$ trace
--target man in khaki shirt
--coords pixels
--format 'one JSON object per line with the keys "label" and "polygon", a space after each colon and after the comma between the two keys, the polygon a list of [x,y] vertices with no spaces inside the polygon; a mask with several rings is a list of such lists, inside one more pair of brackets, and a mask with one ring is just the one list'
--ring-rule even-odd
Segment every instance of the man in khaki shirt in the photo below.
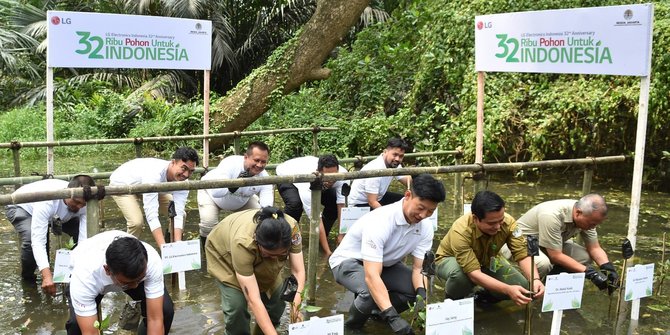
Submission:
{"label": "man in khaki shirt", "polygon": [[[537,235],[541,253],[535,260],[541,276],[566,272],[572,273],[583,272],[588,280],[601,289],[609,288],[610,292],[618,286],[619,277],[603,248],[599,244],[596,229],[607,217],[608,208],[603,197],[597,194],[589,194],[578,200],[564,199],[544,202],[535,206],[518,219],[518,224],[524,235]],[[573,237],[580,235],[582,244],[573,242]],[[594,261],[599,266],[600,270],[595,270],[592,265]]]}
{"label": "man in khaki shirt", "polygon": [[[526,240],[513,217],[505,213],[504,201],[495,192],[481,191],[475,195],[471,205],[472,212],[468,213],[456,220],[439,245],[436,256],[436,275],[446,282],[445,286],[446,296],[452,299],[461,299],[470,294],[476,285],[483,287],[486,293],[493,301],[510,299],[520,306],[529,303],[531,293],[527,289],[529,279],[533,282],[533,298],[541,298],[544,293],[544,286],[538,276],[530,277],[531,261],[528,255]],[[514,258],[523,272],[523,275],[502,257],[497,257],[500,249],[506,243],[510,248]],[[536,275],[537,269],[533,269]]]}

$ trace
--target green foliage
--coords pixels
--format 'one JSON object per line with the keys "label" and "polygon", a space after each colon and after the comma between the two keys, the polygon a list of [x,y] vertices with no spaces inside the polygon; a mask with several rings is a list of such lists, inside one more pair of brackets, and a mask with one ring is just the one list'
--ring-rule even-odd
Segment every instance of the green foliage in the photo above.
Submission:
{"label": "green foliage", "polygon": [[97,320],[94,323],[94,327],[99,330],[99,334],[103,334],[103,331],[109,328],[110,319],[110,315],[107,315],[101,322]]}

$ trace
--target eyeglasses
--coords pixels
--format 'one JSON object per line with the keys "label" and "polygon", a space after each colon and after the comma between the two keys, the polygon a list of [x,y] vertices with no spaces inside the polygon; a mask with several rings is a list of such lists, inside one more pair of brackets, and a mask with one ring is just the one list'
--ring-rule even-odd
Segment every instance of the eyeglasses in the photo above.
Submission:
{"label": "eyeglasses", "polygon": [[125,291],[129,289],[137,288],[141,282],[145,280],[145,278],[146,274],[142,274],[139,278],[132,280],[128,280],[124,275],[120,274],[112,274],[111,277],[115,285],[119,286],[123,291]]}
{"label": "eyeglasses", "polygon": [[283,261],[287,259],[289,254],[289,249],[271,250],[269,250],[263,247],[259,244],[258,245],[260,253],[261,251],[261,256],[265,258],[276,259]]}

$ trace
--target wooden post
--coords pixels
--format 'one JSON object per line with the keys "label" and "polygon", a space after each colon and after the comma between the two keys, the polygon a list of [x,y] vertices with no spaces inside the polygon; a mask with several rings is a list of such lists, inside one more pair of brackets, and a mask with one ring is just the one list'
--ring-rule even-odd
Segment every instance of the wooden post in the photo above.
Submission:
{"label": "wooden post", "polygon": [[235,136],[233,140],[234,148],[234,153],[235,155],[239,155],[240,153],[240,139],[239,132],[235,131]]}
{"label": "wooden post", "polygon": [[99,232],[99,200],[95,199],[89,199],[86,204],[87,226],[87,237],[91,237],[95,235]]}
{"label": "wooden post", "polygon": [[[457,172],[459,173],[454,173],[454,205],[457,213],[463,214],[463,205],[464,201],[463,196],[463,173]],[[456,154],[455,159],[455,165],[462,165],[463,156],[462,151],[460,153]],[[458,149],[460,150],[460,146]]]}
{"label": "wooden post", "polygon": [[320,128],[315,126],[313,129],[312,133],[313,151],[313,155],[317,157],[319,156],[319,151],[318,140],[317,135],[320,130]]}
{"label": "wooden post", "polygon": [[[307,272],[307,281],[306,288],[307,290],[306,299],[309,304],[315,305],[316,289],[317,259],[318,259],[319,247],[320,208],[321,200],[321,188],[311,190],[311,213],[309,229],[308,261]],[[317,179],[317,180],[320,185],[320,179]]]}
{"label": "wooden post", "polygon": [[586,166],[584,170],[583,184],[582,193],[583,196],[588,194],[591,193],[592,180],[593,176],[593,168],[590,166]]}
{"label": "wooden post", "polygon": [[[208,135],[210,127],[210,70],[204,70],[203,89],[203,101],[204,106],[203,127],[203,135]],[[209,139],[205,138],[203,141],[203,152],[202,165],[205,169],[209,167]]]}
{"label": "wooden post", "polygon": [[[14,175],[15,177],[19,177],[21,176],[20,165],[20,152],[19,154],[20,145],[17,145],[12,147],[13,160],[14,168]],[[19,188],[21,185],[19,184],[15,184],[15,190]]]}
{"label": "wooden post", "polygon": [[142,149],[143,139],[141,138],[135,138],[134,142],[135,150],[135,154],[136,158],[141,158],[142,156]]}
{"label": "wooden post", "polygon": [[[484,118],[484,101],[485,73],[480,70],[477,74],[477,104],[476,108],[477,112],[476,131],[476,141],[475,164],[483,164],[483,150]],[[476,193],[485,188],[485,179],[481,176],[479,177],[474,177],[474,192]],[[485,173],[481,171],[482,176]],[[476,175],[481,173],[475,173]]]}
{"label": "wooden post", "polygon": [[[53,96],[53,68],[48,66],[47,65],[46,78],[46,119],[47,127],[46,131],[47,139],[47,144],[54,142],[54,129]],[[54,147],[49,145],[47,147],[47,174],[51,175],[55,174],[54,169]]]}

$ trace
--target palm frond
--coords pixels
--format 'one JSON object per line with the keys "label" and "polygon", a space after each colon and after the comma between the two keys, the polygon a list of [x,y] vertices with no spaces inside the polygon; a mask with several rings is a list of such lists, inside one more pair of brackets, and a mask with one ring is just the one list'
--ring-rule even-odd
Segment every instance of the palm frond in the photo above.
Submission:
{"label": "palm frond", "polygon": [[376,23],[385,22],[391,17],[385,10],[381,9],[375,8],[368,6],[363,12],[360,17],[360,23],[363,27],[367,27]]}
{"label": "palm frond", "polygon": [[207,7],[208,1],[204,0],[164,0],[164,7],[170,10],[168,13],[171,16],[183,18],[201,18],[205,16]]}

